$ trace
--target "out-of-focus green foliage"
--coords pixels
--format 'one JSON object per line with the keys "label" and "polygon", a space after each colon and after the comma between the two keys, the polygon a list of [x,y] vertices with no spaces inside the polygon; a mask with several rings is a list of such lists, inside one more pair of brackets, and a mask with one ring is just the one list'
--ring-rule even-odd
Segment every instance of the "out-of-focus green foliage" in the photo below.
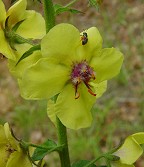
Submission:
{"label": "out-of-focus green foliage", "polygon": [[94,7],[98,10],[103,1],[104,0],[89,0],[90,5]]}

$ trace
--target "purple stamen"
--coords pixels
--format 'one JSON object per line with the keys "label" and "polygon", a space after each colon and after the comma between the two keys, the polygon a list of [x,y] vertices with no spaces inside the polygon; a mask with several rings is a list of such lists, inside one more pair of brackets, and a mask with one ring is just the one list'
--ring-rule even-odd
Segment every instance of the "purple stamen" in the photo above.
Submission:
{"label": "purple stamen", "polygon": [[80,95],[78,91],[78,87],[82,81],[85,84],[88,89],[88,91],[91,95],[96,96],[96,94],[91,90],[91,86],[90,86],[89,82],[91,79],[95,79],[95,72],[94,72],[92,67],[90,67],[86,61],[85,59],[84,61],[83,61],[79,63],[75,63],[73,66],[73,68],[71,74],[71,81],[74,86],[75,90],[75,99],[78,99]]}

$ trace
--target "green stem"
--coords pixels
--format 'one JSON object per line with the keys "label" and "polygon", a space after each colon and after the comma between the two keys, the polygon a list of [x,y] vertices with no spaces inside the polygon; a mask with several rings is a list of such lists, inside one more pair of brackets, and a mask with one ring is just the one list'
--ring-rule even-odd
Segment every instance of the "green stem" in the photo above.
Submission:
{"label": "green stem", "polygon": [[93,160],[83,167],[88,167],[95,163],[97,161],[102,158],[104,158],[104,155],[102,155],[97,158]]}
{"label": "green stem", "polygon": [[15,33],[14,31],[4,29],[6,30],[4,30],[5,36],[8,40],[9,42],[12,41],[14,43],[19,43],[19,44],[23,43],[27,43],[33,46],[35,46],[35,45],[32,40],[24,38],[21,36]]}
{"label": "green stem", "polygon": [[61,151],[64,146],[65,145],[59,145],[55,147],[50,147],[38,145],[30,143],[24,143],[28,145],[26,146],[36,147],[34,148],[46,149],[50,151],[48,152],[58,151],[59,153],[60,149]]}
{"label": "green stem", "polygon": [[[43,149],[49,149],[45,146],[42,146],[30,143],[27,143],[27,145],[33,147]],[[49,148],[50,150],[50,147]],[[52,148],[53,148],[53,147],[52,146]]]}
{"label": "green stem", "polygon": [[26,39],[22,37],[17,34],[14,34],[14,38],[19,41],[21,42],[31,44],[29,45],[35,46],[35,45],[32,40]]}
{"label": "green stem", "polygon": [[[70,161],[68,147],[67,136],[66,127],[62,124],[58,118],[57,119],[57,125],[58,141],[58,145],[63,145],[63,147],[61,151],[59,151],[59,154],[61,163],[61,167],[70,167],[71,165],[70,166]],[[44,15],[46,24],[46,32],[48,33],[51,28],[54,27],[55,23],[55,13],[52,0],[43,0],[44,11]]]}
{"label": "green stem", "polygon": [[57,122],[58,138],[58,145],[64,145],[63,149],[59,153],[61,163],[61,167],[69,167],[71,166],[70,163],[69,153],[68,148],[67,135],[66,128],[57,117]]}
{"label": "green stem", "polygon": [[51,28],[54,27],[55,23],[55,13],[52,0],[43,0],[44,11],[44,15],[46,24],[46,32],[48,33]]}

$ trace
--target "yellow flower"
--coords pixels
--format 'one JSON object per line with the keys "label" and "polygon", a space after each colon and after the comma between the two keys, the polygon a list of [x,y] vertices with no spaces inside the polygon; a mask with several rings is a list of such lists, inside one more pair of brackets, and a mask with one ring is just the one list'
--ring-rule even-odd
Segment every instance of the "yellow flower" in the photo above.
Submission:
{"label": "yellow flower", "polygon": [[25,71],[20,83],[21,93],[24,98],[31,99],[49,99],[58,94],[57,100],[55,105],[53,101],[49,100],[48,105],[48,115],[54,123],[56,115],[64,125],[69,128],[74,129],[84,128],[90,126],[92,121],[92,116],[90,111],[97,98],[98,98],[105,92],[107,85],[107,80],[110,79],[119,73],[123,60],[123,54],[118,50],[114,48],[102,48],[102,39],[100,33],[96,27],[91,27],[85,32],[80,33],[78,29],[72,25],[63,23],[52,28],[48,33],[42,40],[41,45],[42,54],[43,58],[42,58],[36,63]]}
{"label": "yellow flower", "polygon": [[9,70],[13,76],[17,79],[21,79],[22,76],[24,71],[30,66],[38,61],[42,56],[41,57],[41,52],[40,50],[36,51],[35,51],[29,56],[21,61],[16,65],[16,64],[22,55],[29,49],[30,49],[31,46],[28,44],[19,44],[21,45],[16,45],[16,49],[18,49],[17,59],[15,60],[8,59],[8,66]]}
{"label": "yellow flower", "polygon": [[11,48],[7,34],[7,29],[11,31],[14,27],[15,25],[21,21],[22,21],[15,33],[18,35],[19,35],[24,38],[41,39],[45,34],[45,23],[43,17],[38,13],[34,11],[30,10],[26,10],[27,2],[26,0],[20,0],[10,7],[6,13],[5,7],[2,1],[3,0],[0,0],[0,43],[0,53],[1,53],[6,57],[9,59],[16,60],[18,60],[19,54],[18,52]]}
{"label": "yellow flower", "polygon": [[121,160],[112,163],[112,167],[134,167],[134,161],[135,163],[137,159],[142,155],[143,151],[142,147],[139,145],[144,144],[144,132],[139,132],[127,137],[123,144],[114,154],[115,155],[121,158],[119,159]]}
{"label": "yellow flower", "polygon": [[9,127],[8,123],[5,123],[4,126],[0,125],[0,167],[32,167],[32,163],[30,161],[26,153],[20,146],[19,142],[13,137],[9,128]]}

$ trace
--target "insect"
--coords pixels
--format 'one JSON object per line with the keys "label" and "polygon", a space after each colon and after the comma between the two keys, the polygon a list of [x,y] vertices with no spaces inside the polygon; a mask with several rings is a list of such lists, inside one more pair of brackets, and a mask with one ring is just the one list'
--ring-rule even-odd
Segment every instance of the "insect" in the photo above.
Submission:
{"label": "insect", "polygon": [[86,32],[83,32],[83,36],[82,34],[81,37],[82,45],[83,45],[87,44],[88,40],[88,36]]}

